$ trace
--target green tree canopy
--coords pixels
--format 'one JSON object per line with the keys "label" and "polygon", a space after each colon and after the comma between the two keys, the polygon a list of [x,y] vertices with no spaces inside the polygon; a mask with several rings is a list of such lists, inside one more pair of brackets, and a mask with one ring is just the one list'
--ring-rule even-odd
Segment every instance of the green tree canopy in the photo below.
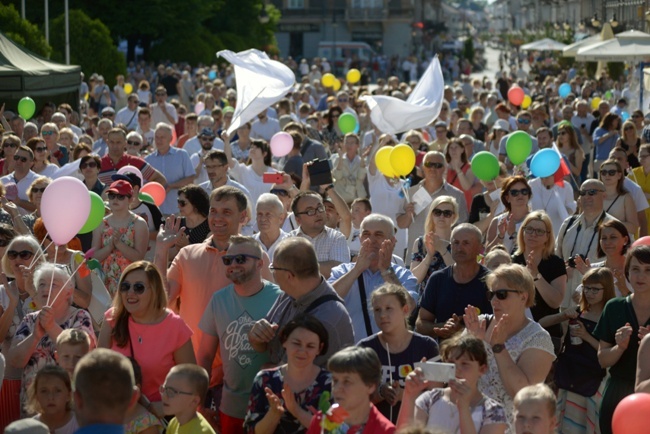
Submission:
{"label": "green tree canopy", "polygon": [[48,58],[51,52],[51,48],[47,43],[44,36],[37,26],[25,20],[21,19],[20,15],[13,5],[6,5],[0,4],[0,29],[4,34],[15,42],[21,45],[34,53]]}

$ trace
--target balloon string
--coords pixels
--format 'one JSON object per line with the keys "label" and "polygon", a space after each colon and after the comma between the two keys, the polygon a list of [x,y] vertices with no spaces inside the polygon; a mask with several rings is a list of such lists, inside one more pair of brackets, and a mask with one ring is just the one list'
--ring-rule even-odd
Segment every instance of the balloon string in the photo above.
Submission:
{"label": "balloon string", "polygon": [[[52,292],[53,286],[54,273],[52,271],[50,286],[49,285],[48,299],[46,305],[47,306],[51,306],[50,300]],[[58,246],[59,245],[55,246],[55,259],[58,255]]]}
{"label": "balloon string", "polygon": [[52,242],[46,247],[44,249],[42,248],[49,235],[47,232],[45,236],[39,245],[39,248],[32,259],[29,266],[26,268],[31,269],[35,262],[40,259],[40,257],[44,255],[46,250],[51,246]]}
{"label": "balloon string", "polygon": [[52,302],[52,306],[55,303],[59,295],[67,285],[75,276],[79,269],[84,265],[85,261],[82,261],[70,276],[66,282],[62,285],[61,289],[57,295]]}

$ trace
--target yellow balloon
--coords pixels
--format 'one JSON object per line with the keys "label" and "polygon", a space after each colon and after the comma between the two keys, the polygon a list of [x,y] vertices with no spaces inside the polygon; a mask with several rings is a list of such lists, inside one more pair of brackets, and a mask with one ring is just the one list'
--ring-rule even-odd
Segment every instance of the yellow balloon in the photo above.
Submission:
{"label": "yellow balloon", "polygon": [[361,74],[359,70],[355,68],[349,70],[346,77],[348,82],[351,84],[357,83],[360,79],[361,78]]}
{"label": "yellow balloon", "polygon": [[391,164],[391,152],[393,149],[393,147],[387,146],[378,150],[375,156],[375,162],[378,170],[384,175],[388,177],[398,177],[395,173]]}
{"label": "yellow balloon", "polygon": [[127,83],[124,85],[124,89],[127,94],[131,94],[133,91],[133,87],[131,83]]}
{"label": "yellow balloon", "polygon": [[85,93],[84,96],[84,98],[87,102],[89,98],[89,93]]}
{"label": "yellow balloon", "polygon": [[400,176],[406,176],[411,173],[415,165],[416,157],[412,147],[406,144],[399,144],[392,148],[390,155],[390,161],[393,171]]}
{"label": "yellow balloon", "polygon": [[600,103],[602,101],[600,97],[596,97],[592,99],[591,104],[592,109],[597,110]]}
{"label": "yellow balloon", "polygon": [[531,105],[532,101],[531,97],[529,95],[525,95],[521,106],[522,106],[523,109],[526,109]]}
{"label": "yellow balloon", "polygon": [[341,86],[341,84],[340,80],[335,78],[333,85],[333,90],[336,91],[340,90]]}
{"label": "yellow balloon", "polygon": [[322,76],[322,82],[323,86],[328,87],[332,87],[334,84],[335,79],[336,79],[334,75],[330,73],[327,73]]}

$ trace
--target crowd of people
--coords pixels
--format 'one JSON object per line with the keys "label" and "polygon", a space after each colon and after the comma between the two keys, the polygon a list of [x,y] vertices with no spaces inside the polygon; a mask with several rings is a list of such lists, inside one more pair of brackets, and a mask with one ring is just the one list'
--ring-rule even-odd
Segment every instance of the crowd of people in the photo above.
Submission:
{"label": "crowd of people", "polygon": [[[161,66],[154,71],[133,64],[112,90],[98,74],[82,83],[80,108],[47,102],[30,121],[3,108],[0,171],[0,337],[0,428],[10,432],[95,433],[99,424],[111,425],[106,432],[148,433],[442,432],[447,433],[612,433],[612,412],[625,396],[650,390],[650,242],[650,124],[641,110],[628,112],[628,100],[610,90],[627,86],[604,75],[596,81],[577,72],[532,79],[515,68],[481,80],[464,75],[444,89],[440,114],[427,126],[393,135],[374,127],[364,94],[407,98],[416,83],[392,76],[357,85],[346,83],[337,92],[320,84],[327,60],[319,58],[306,68],[289,94],[228,134],[237,106],[236,76],[232,67]],[[43,222],[42,196],[52,181],[63,176],[74,176],[104,201],[105,215],[97,228],[56,247]],[[507,143],[515,131],[530,135],[533,152],[555,147],[571,173],[535,178],[526,164],[511,164]],[[380,149],[406,142],[415,153],[415,166],[408,177],[387,177],[374,159]],[[472,159],[483,150],[499,159],[499,176],[486,182],[473,173]],[[283,130],[291,136],[294,146],[286,156],[274,155],[270,139]],[[431,379],[418,362],[453,364],[455,375]],[[526,110],[509,102],[508,89],[518,84],[532,100]],[[166,192],[157,205],[141,191],[149,182],[159,183]],[[342,133],[337,119],[348,112],[356,118],[358,132]],[[560,97],[561,84],[570,83],[571,93]],[[102,306],[97,294],[108,293],[111,302]],[[325,174],[311,170],[324,161]]]}

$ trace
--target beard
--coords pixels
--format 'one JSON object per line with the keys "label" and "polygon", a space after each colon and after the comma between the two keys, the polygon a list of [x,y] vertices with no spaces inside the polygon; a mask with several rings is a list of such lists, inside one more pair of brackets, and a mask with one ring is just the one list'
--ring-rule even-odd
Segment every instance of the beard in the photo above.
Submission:
{"label": "beard", "polygon": [[227,278],[237,285],[245,283],[249,281],[254,277],[255,272],[254,268],[249,270],[245,270],[239,273],[226,273]]}

